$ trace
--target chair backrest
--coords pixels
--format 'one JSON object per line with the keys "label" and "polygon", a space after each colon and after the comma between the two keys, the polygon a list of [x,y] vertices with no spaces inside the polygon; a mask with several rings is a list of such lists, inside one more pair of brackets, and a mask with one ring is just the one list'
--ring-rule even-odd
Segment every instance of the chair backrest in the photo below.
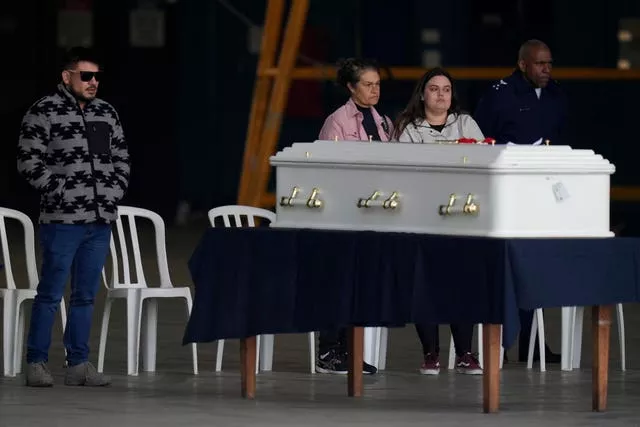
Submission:
{"label": "chair backrest", "polygon": [[[273,212],[265,209],[248,206],[238,205],[228,205],[214,208],[208,211],[208,215],[209,221],[212,227],[215,227],[215,221],[217,217],[222,217],[225,228],[234,227],[243,227],[242,217],[246,217],[247,225],[249,227],[255,227],[255,222],[254,218],[260,218],[267,219],[271,224],[275,222],[276,218],[276,214]],[[231,218],[234,218],[234,224],[231,223]]]}
{"label": "chair backrest", "polygon": [[[115,224],[116,226],[110,244],[111,263],[112,271],[111,280],[107,283],[104,273],[105,285],[109,288],[126,288],[137,287],[144,288],[148,286],[144,273],[140,243],[136,222],[136,218],[143,218],[148,220],[153,224],[159,280],[159,287],[164,288],[173,287],[170,277],[167,256],[165,234],[165,225],[163,219],[155,212],[145,209],[127,206],[118,206],[118,218]],[[133,264],[129,263],[129,253],[133,254]],[[129,224],[126,230],[123,223],[125,218]],[[122,267],[122,278],[119,269],[120,263]],[[116,235],[118,242],[117,247],[115,240]],[[135,274],[135,280],[131,277]],[[130,248],[127,238],[130,242]]]}
{"label": "chair backrest", "polygon": [[33,223],[27,215],[19,211],[7,208],[0,207],[0,244],[6,280],[6,285],[8,289],[16,289],[11,260],[5,219],[11,219],[16,220],[21,223],[24,234],[24,241],[25,259],[29,289],[36,289],[38,284],[38,276],[35,253],[35,236]]}

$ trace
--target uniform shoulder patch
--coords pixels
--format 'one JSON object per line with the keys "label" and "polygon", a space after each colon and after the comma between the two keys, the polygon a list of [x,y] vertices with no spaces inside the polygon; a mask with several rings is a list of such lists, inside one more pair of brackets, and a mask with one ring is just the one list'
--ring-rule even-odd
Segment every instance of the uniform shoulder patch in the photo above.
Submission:
{"label": "uniform shoulder patch", "polygon": [[506,86],[509,84],[502,79],[492,85],[492,88],[497,91],[498,90],[504,86]]}

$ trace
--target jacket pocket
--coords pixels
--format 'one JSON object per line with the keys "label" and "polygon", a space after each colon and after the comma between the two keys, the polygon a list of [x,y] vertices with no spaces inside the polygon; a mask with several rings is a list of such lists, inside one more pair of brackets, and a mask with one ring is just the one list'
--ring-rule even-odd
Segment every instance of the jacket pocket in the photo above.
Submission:
{"label": "jacket pocket", "polygon": [[124,190],[121,185],[116,174],[112,173],[110,177],[110,185],[105,187],[105,195],[107,200],[115,204],[117,204],[123,198],[124,194]]}
{"label": "jacket pocket", "polygon": [[95,155],[106,154],[110,154],[110,125],[105,122],[87,122],[87,136],[89,152]]}

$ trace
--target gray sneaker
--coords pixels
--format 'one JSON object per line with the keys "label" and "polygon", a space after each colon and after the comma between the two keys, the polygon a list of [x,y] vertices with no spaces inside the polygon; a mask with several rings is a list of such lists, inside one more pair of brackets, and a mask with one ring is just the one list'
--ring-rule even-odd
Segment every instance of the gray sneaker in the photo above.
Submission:
{"label": "gray sneaker", "polygon": [[89,362],[85,362],[66,368],[65,381],[65,385],[72,386],[85,386],[96,387],[107,386],[111,384],[111,379],[107,376],[97,372],[96,368]]}
{"label": "gray sneaker", "polygon": [[30,387],[50,387],[54,384],[52,376],[45,362],[37,362],[33,363],[28,364],[26,379],[26,385]]}

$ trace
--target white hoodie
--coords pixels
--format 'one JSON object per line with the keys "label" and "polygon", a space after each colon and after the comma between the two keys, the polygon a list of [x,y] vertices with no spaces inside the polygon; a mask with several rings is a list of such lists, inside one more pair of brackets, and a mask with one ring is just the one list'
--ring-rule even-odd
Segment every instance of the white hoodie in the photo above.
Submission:
{"label": "white hoodie", "polygon": [[461,138],[473,138],[479,141],[484,140],[484,135],[475,121],[470,115],[464,114],[449,114],[444,127],[441,132],[431,127],[427,121],[423,119],[417,126],[410,122],[397,140],[400,142],[425,143],[435,143],[441,140],[455,140]]}

